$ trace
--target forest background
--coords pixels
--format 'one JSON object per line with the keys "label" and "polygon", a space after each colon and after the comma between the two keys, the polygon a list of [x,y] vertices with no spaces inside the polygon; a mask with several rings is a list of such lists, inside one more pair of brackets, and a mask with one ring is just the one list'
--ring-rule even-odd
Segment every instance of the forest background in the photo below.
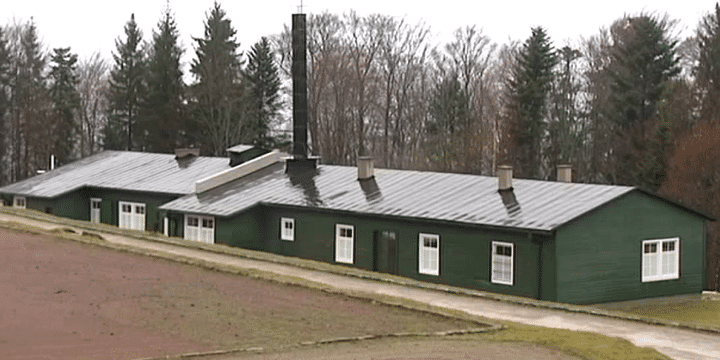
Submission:
{"label": "forest background", "polygon": [[[554,180],[556,165],[571,164],[575,182],[629,185],[645,188],[716,216],[720,215],[720,8],[717,4],[699,20],[693,35],[681,38],[676,30],[678,22],[666,14],[644,13],[622,15],[591,36],[557,47],[543,27],[532,27],[526,40],[496,44],[477,26],[458,27],[451,41],[436,46],[429,41],[431,27],[392,16],[321,13],[308,16],[309,136],[311,153],[322,156],[322,163],[354,165],[357,156],[372,155],[378,167],[446,171],[494,176],[497,165],[512,164],[516,177]],[[35,22],[16,20],[0,28],[0,184],[15,182],[49,169],[51,155],[56,167],[107,149],[171,153],[175,148],[196,147],[205,155],[223,156],[226,148],[243,143],[269,148],[287,148],[290,138],[290,79],[291,40],[289,29],[258,39],[247,54],[240,53],[236,29],[219,3],[207,10],[203,34],[193,39],[192,50],[182,48],[172,9],[167,7],[150,36],[145,37],[132,15],[117,37],[112,59],[104,59],[98,53],[80,58],[69,48],[47,48],[40,42]],[[709,224],[707,288],[720,291],[720,226],[715,222]],[[185,51],[194,51],[188,75],[182,72],[181,58]]]}

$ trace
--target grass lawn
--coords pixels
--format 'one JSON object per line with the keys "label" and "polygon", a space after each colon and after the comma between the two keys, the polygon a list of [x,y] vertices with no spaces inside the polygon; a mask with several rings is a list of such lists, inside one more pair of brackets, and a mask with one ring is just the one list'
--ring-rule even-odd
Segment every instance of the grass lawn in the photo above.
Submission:
{"label": "grass lawn", "polygon": [[492,333],[467,335],[468,338],[476,338],[482,340],[509,342],[525,342],[559,350],[567,354],[587,359],[670,359],[651,348],[643,348],[635,346],[629,341],[623,339],[610,337],[594,333],[557,329],[546,328],[514,323],[506,323],[506,330]]}
{"label": "grass lawn", "polygon": [[317,346],[296,347],[268,352],[250,352],[229,354],[210,358],[207,360],[262,360],[273,359],[280,360],[301,358],[324,360],[350,358],[362,360],[371,359],[416,359],[434,358],[454,360],[465,359],[514,359],[518,358],[553,359],[625,360],[630,359],[670,359],[653,349],[636,347],[628,341],[587,332],[552,329],[506,322],[505,329],[497,332],[436,337],[387,338],[355,342],[334,343]]}
{"label": "grass lawn", "polygon": [[606,305],[599,305],[601,307],[640,316],[665,320],[712,328],[720,330],[720,295],[716,294],[706,294],[701,296],[684,296],[659,300],[655,299],[640,301],[636,301]]}

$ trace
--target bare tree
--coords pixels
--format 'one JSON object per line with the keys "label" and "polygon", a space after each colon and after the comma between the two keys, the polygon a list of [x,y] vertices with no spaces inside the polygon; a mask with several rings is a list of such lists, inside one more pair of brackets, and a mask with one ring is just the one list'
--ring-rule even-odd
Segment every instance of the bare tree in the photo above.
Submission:
{"label": "bare tree", "polygon": [[487,146],[484,134],[490,130],[489,124],[485,117],[485,107],[490,99],[486,95],[488,84],[485,76],[495,53],[496,45],[475,26],[467,26],[456,29],[454,33],[454,40],[444,46],[444,53],[437,55],[436,63],[439,73],[438,79],[450,77],[457,78],[461,85],[463,93],[467,95],[469,100],[466,119],[462,119],[463,132],[460,140],[456,145],[460,154],[461,166],[462,171],[473,173],[482,173],[482,168],[484,148]]}
{"label": "bare tree", "polygon": [[102,129],[108,121],[106,117],[109,105],[108,98],[108,91],[109,87],[108,78],[109,67],[106,61],[97,52],[90,56],[80,61],[78,68],[78,78],[79,80],[78,91],[80,95],[80,118],[81,122],[80,135],[80,154],[82,158],[93,154],[100,150],[98,139]]}
{"label": "bare tree", "polygon": [[597,35],[581,40],[581,46],[583,75],[582,108],[586,131],[583,141],[584,146],[581,150],[578,172],[578,177],[581,182],[606,183],[612,182],[613,165],[612,146],[615,139],[614,125],[607,115],[606,110],[609,106],[611,91],[611,80],[607,73],[612,60],[611,50],[612,42],[608,29],[602,28]]}
{"label": "bare tree", "polygon": [[[380,53],[378,59],[378,65],[381,74],[382,96],[379,100],[379,110],[383,121],[378,125],[382,127],[382,147],[383,155],[380,159],[385,166],[399,166],[402,161],[401,156],[405,155],[406,141],[415,137],[410,135],[408,131],[411,127],[410,122],[416,119],[410,115],[413,90],[421,73],[424,69],[425,58],[429,48],[426,41],[430,29],[421,23],[410,25],[401,20],[390,17],[384,17],[381,22],[383,26],[380,36]],[[413,106],[422,106],[421,103],[413,103]]]}
{"label": "bare tree", "polygon": [[374,91],[377,85],[376,58],[380,52],[380,38],[388,19],[376,14],[364,18],[359,16],[353,11],[346,15],[345,19],[348,29],[348,36],[346,44],[353,76],[347,85],[352,88],[354,100],[352,106],[351,112],[357,128],[357,156],[367,155],[366,144],[366,133],[365,124],[368,119],[368,113],[373,102],[372,95],[378,93]]}

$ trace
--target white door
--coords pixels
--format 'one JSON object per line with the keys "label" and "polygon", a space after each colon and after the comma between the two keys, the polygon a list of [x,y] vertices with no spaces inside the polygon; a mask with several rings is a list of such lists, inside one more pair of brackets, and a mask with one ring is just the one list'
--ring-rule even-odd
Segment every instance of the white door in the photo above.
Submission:
{"label": "white door", "polygon": [[209,243],[214,243],[214,218],[210,217],[190,215],[185,214],[185,224],[184,239],[198,241]]}
{"label": "white door", "polygon": [[208,217],[203,217],[201,226],[200,231],[200,236],[199,240],[205,242],[210,243],[214,243],[214,218]]}
{"label": "white door", "polygon": [[123,202],[119,202],[119,227],[121,228],[137,230],[145,230],[145,212],[146,208],[145,204],[139,203]]}
{"label": "white door", "polygon": [[98,198],[91,198],[90,201],[90,221],[94,223],[100,223],[101,214],[100,209],[100,207],[102,200]]}

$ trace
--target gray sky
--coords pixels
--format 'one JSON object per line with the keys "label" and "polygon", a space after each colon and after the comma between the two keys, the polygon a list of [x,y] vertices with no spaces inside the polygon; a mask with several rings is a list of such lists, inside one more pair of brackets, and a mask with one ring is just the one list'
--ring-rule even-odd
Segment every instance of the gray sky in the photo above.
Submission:
{"label": "gray sky", "polygon": [[[360,14],[380,13],[400,17],[413,24],[421,20],[430,26],[436,42],[446,42],[457,27],[475,25],[495,42],[504,43],[510,39],[523,40],[528,37],[532,26],[544,26],[556,46],[595,34],[601,26],[607,26],[625,14],[635,14],[642,11],[664,13],[680,21],[678,31],[685,36],[693,32],[702,15],[714,9],[716,0],[606,1],[551,0],[544,1],[530,0],[461,1],[457,0],[425,1],[364,0],[358,1],[303,0],[306,13],[320,13],[326,10],[339,15],[353,9]],[[2,6],[0,24],[7,25],[15,19],[26,21],[33,17],[44,45],[49,48],[70,46],[82,59],[98,50],[106,59],[111,59],[115,39],[123,33],[123,27],[133,12],[145,39],[150,41],[152,32],[162,15],[166,0],[131,0],[109,1],[87,0],[7,0]],[[262,36],[281,32],[284,24],[290,24],[291,14],[296,12],[301,0],[231,1],[220,1],[238,33],[241,49],[245,51]],[[213,0],[170,0],[170,6],[175,14],[185,52],[184,62],[188,63],[194,55],[192,37],[200,37],[203,33],[203,23],[206,13],[213,6]]]}

